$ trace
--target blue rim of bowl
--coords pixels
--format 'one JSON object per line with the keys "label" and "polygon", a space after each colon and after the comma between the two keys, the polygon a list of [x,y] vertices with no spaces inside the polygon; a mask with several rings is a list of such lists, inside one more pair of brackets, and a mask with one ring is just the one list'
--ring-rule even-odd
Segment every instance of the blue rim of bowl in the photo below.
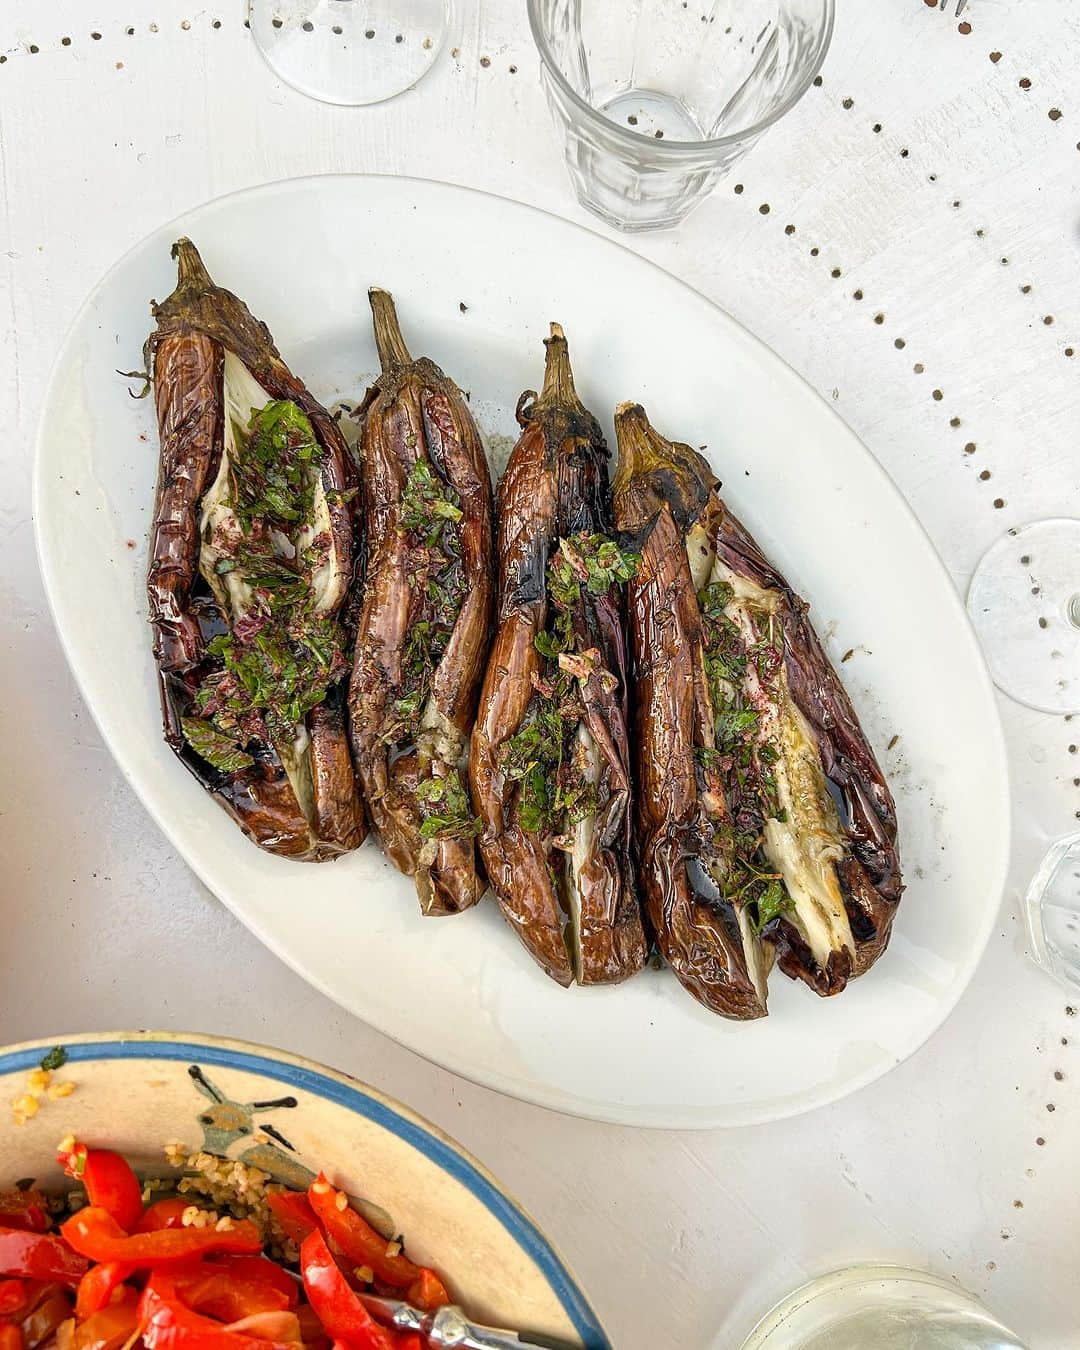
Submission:
{"label": "blue rim of bowl", "polygon": [[656,140],[627,129],[612,121],[581,97],[566,78],[556,59],[538,12],[538,0],[527,0],[527,11],[531,31],[543,68],[586,119],[606,132],[613,133],[624,146],[640,150],[644,144],[662,159],[695,156],[755,138],[775,124],[800,101],[821,69],[831,46],[835,26],[836,0],[822,0],[823,21],[817,37],[817,47],[812,60],[807,64],[798,81],[774,109],[747,127],[719,136],[696,141]]}
{"label": "blue rim of bowl", "polygon": [[326,1072],[295,1057],[281,1058],[266,1050],[227,1048],[207,1040],[158,1040],[153,1033],[140,1033],[127,1040],[110,1039],[96,1040],[60,1036],[0,1053],[0,1075],[27,1071],[39,1066],[42,1050],[57,1044],[64,1046],[69,1062],[104,1060],[148,1060],[193,1061],[268,1076],[352,1111],[406,1142],[465,1187],[494,1217],[543,1274],[583,1344],[583,1350],[611,1350],[611,1344],[584,1295],[560,1257],[530,1218],[461,1148],[416,1118],[409,1118],[384,1099],[337,1071]]}

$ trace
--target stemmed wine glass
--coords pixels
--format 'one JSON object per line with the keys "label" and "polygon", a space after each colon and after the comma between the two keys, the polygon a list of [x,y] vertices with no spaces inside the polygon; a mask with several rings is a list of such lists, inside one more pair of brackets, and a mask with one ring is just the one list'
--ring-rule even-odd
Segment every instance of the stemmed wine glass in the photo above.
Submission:
{"label": "stemmed wine glass", "polygon": [[1054,517],[1013,529],[991,546],[978,565],[968,592],[967,609],[980,639],[994,682],[1009,696],[1033,708],[1054,713],[1080,712],[1080,520]]}
{"label": "stemmed wine glass", "polygon": [[[1005,694],[1027,706],[1061,715],[1080,711],[1080,519],[1049,518],[1010,530],[987,551],[976,569],[967,597],[967,609],[980,639],[994,681]],[[1053,842],[1028,888],[1025,905],[1033,959],[1067,987],[1080,989],[1080,832]]]}
{"label": "stemmed wine glass", "polygon": [[309,96],[331,104],[359,106],[385,101],[412,88],[432,68],[449,44],[454,21],[453,0],[248,0],[248,22],[257,46],[271,68],[290,85]]}

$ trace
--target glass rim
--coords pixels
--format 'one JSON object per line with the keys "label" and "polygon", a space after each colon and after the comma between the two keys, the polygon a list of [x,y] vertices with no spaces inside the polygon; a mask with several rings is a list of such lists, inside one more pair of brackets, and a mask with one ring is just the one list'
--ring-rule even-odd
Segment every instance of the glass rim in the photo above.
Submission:
{"label": "glass rim", "polygon": [[836,0],[822,0],[824,19],[817,36],[817,50],[797,83],[783,100],[765,116],[738,131],[708,139],[693,141],[657,140],[626,129],[606,117],[580,96],[567,80],[555,59],[538,14],[539,0],[527,0],[527,10],[533,38],[544,66],[562,91],[590,122],[616,137],[624,145],[639,151],[645,146],[662,157],[675,160],[681,157],[692,158],[708,152],[725,148],[764,132],[789,111],[802,97],[819,72],[830,47],[834,29]]}

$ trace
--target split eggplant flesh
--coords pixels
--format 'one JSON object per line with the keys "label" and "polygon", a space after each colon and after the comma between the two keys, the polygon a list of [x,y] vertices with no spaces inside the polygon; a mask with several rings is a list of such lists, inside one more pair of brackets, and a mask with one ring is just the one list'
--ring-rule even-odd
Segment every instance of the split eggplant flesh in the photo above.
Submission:
{"label": "split eggplant flesh", "polygon": [[339,618],[352,574],[354,472],[337,425],[281,360],[269,332],[235,295],[213,284],[192,241],[180,239],[174,247],[179,283],[170,297],[152,308],[157,323],[145,351],[159,425],[160,463],[147,584],[166,739],[183,763],[258,845],[280,855],[317,862],[356,848],[364,839],[365,823],[348,749],[342,681],[346,668],[344,632]]}
{"label": "split eggplant flesh", "polygon": [[615,413],[620,459],[614,490],[616,525],[642,559],[627,594],[637,713],[638,837],[645,902],[662,953],[684,985],[705,1005],[727,1017],[754,1018],[767,1011],[767,977],[773,962],[823,995],[837,993],[884,951],[902,889],[893,799],[844,689],[826,657],[801,601],[719,497],[719,484],[703,457],[686,445],[669,442],[651,427],[641,406],[626,403]]}
{"label": "split eggplant flesh", "polygon": [[517,412],[522,429],[498,493],[499,607],[497,629],[483,685],[469,760],[473,797],[481,822],[480,846],[490,881],[504,915],[545,972],[561,984],[616,982],[640,970],[648,951],[632,857],[632,792],[627,729],[627,678],[622,586],[637,562],[613,541],[606,447],[600,428],[576,395],[564,334],[554,323],[547,343],[543,391],[523,394]]}
{"label": "split eggplant flesh", "polygon": [[365,589],[359,613],[348,700],[351,742],[364,797],[384,851],[401,871],[414,877],[421,910],[428,915],[455,914],[478,902],[486,888],[474,843],[478,825],[469,800],[466,773],[468,743],[490,638],[494,590],[492,491],[485,451],[463,393],[430,359],[412,360],[402,336],[391,295],[374,289],[369,294],[382,372],[360,408],[362,481],[367,533]]}

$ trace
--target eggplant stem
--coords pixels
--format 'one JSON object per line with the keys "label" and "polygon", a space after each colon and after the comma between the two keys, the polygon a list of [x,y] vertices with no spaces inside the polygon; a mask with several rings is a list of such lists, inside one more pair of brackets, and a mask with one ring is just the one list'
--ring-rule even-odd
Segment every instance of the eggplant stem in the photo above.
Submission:
{"label": "eggplant stem", "polygon": [[544,342],[546,351],[544,382],[538,401],[545,404],[568,405],[576,411],[585,412],[576,391],[569,356],[568,345],[561,325],[553,321],[550,325],[550,335]]}
{"label": "eggplant stem", "polygon": [[614,416],[618,449],[618,464],[612,487],[614,494],[624,490],[633,479],[663,465],[668,466],[680,473],[685,467],[673,457],[671,445],[652,427],[643,407],[637,403],[628,400],[617,406]]}
{"label": "eggplant stem", "polygon": [[174,243],[171,252],[178,265],[178,280],[177,289],[190,287],[201,289],[212,287],[213,283],[196,247],[190,239],[183,237]]}
{"label": "eggplant stem", "polygon": [[381,366],[384,372],[412,363],[412,358],[404,341],[392,294],[379,288],[371,288],[368,293],[373,319],[374,332]]}
{"label": "eggplant stem", "polygon": [[126,379],[143,381],[143,389],[137,393],[130,389],[128,391],[130,397],[139,400],[146,398],[152,386],[152,378],[147,370],[125,372],[117,369],[116,373]]}
{"label": "eggplant stem", "polygon": [[707,461],[688,445],[668,440],[652,426],[642,406],[629,400],[617,406],[614,417],[619,456],[617,470],[612,483],[613,494],[617,495],[627,489],[631,481],[640,476],[666,471],[673,483],[681,485],[678,496],[689,501],[697,491],[706,496],[715,480]]}

